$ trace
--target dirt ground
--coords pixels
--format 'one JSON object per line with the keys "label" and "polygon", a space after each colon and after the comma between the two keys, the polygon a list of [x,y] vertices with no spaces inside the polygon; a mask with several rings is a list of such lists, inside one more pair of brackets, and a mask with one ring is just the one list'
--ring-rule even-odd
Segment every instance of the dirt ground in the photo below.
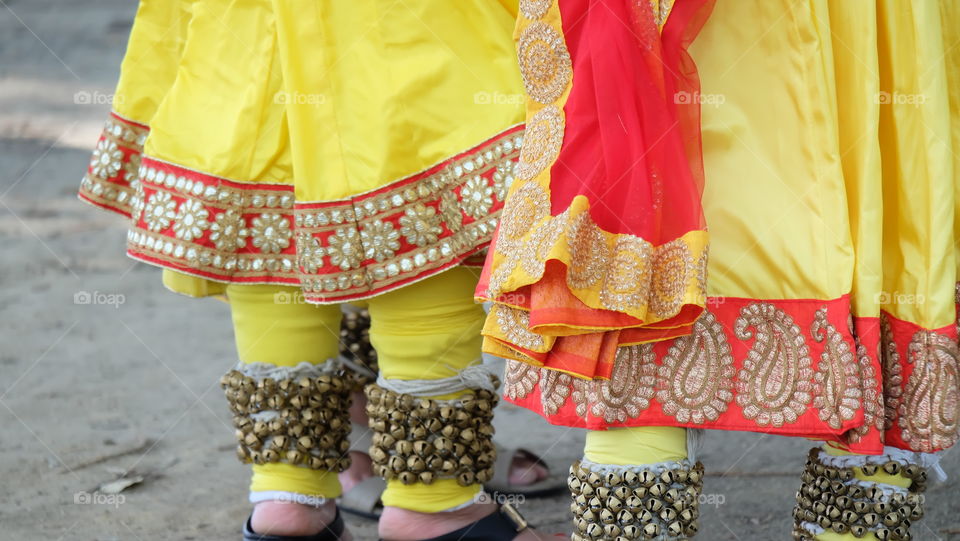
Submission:
{"label": "dirt ground", "polygon": [[[76,201],[75,192],[106,114],[136,3],[128,0],[0,0],[0,385],[0,540],[74,540],[235,539],[250,508],[246,501],[247,469],[234,459],[232,428],[217,380],[235,361],[227,305],[214,301],[193,301],[168,293],[160,284],[158,271],[125,258],[123,221]],[[790,512],[808,442],[761,434],[709,433],[702,458],[711,474],[706,481],[700,540],[789,540]],[[503,405],[498,415],[498,437],[504,442],[520,442],[545,456],[559,476],[578,455],[583,433],[554,427],[516,408]],[[928,491],[927,517],[914,527],[915,540],[960,539],[960,454],[949,450],[942,461],[952,480]],[[528,500],[519,507],[533,523],[558,533],[568,527],[567,497]],[[95,492],[98,486],[125,475],[129,481],[143,479],[114,496]],[[347,521],[360,540],[376,540],[374,523],[352,518]],[[85,292],[95,302],[83,304]]]}

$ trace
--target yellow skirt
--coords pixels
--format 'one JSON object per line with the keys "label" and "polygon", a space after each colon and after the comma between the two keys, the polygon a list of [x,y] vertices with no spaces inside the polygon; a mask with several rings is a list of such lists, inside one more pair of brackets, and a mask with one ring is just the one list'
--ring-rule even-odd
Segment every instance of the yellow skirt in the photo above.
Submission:
{"label": "yellow skirt", "polygon": [[[199,296],[220,292],[222,283],[267,283],[299,285],[308,302],[331,303],[373,296],[428,277],[460,263],[474,261],[492,236],[522,141],[523,97],[511,37],[516,6],[494,0],[471,0],[454,4],[440,0],[398,4],[381,0],[307,2],[282,0],[184,1],[159,4],[144,0],[130,41],[116,102],[131,105],[124,115],[118,109],[111,122],[142,135],[149,129],[140,160],[136,144],[112,153],[113,126],[108,126],[94,161],[108,166],[90,168],[80,196],[132,217],[127,250],[132,257],[179,273],[165,277],[172,289]],[[155,31],[172,16],[168,12],[189,13],[182,36]],[[95,185],[127,193],[122,199],[95,197]],[[140,70],[144,64],[163,66],[165,77],[151,77]],[[116,164],[128,174],[121,179]]]}
{"label": "yellow skirt", "polygon": [[[508,399],[545,415],[552,423],[601,429],[612,426],[664,425],[751,431],[834,440],[859,452],[878,453],[884,445],[925,452],[951,447],[957,441],[960,418],[960,363],[958,359],[957,294],[960,222],[960,7],[954,2],[877,0],[793,2],[789,0],[720,1],[690,50],[700,74],[705,187],[703,205],[711,240],[707,308],[688,337],[621,349],[609,381],[579,379],[517,361],[509,363],[505,392]],[[521,332],[505,324],[501,332]]]}

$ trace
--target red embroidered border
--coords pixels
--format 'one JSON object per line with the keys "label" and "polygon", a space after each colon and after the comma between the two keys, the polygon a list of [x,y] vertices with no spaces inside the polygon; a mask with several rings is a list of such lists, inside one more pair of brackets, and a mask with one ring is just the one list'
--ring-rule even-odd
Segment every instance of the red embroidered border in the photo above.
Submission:
{"label": "red embroidered border", "polygon": [[614,426],[678,426],[760,432],[837,441],[860,453],[875,454],[885,445],[929,453],[956,444],[960,404],[960,367],[957,326],[928,330],[884,314],[879,318],[851,318],[847,296],[832,301],[792,300],[710,299],[708,311],[698,322],[691,336],[630,348],[620,357],[610,382],[587,381],[514,361],[509,362],[504,393],[509,401],[541,414],[553,424],[598,429]]}
{"label": "red embroidered border", "polygon": [[131,207],[134,223],[128,235],[128,252],[131,257],[177,271],[222,282],[300,284],[307,302],[328,303],[374,296],[430,276],[470,258],[486,247],[493,233],[522,143],[523,126],[518,126],[422,172],[376,190],[341,201],[295,202],[293,185],[239,182],[202,173],[144,156]]}

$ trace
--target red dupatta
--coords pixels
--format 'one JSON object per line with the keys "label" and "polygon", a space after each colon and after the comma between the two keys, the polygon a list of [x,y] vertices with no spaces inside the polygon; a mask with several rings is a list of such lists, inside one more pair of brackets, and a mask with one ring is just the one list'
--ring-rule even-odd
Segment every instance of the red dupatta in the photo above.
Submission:
{"label": "red dupatta", "polygon": [[477,298],[494,302],[484,330],[486,351],[586,378],[610,378],[617,347],[686,335],[704,309],[708,238],[700,202],[703,178],[699,123],[699,79],[686,49],[707,18],[714,0],[663,0],[663,4],[620,0],[522,0],[517,29],[518,55],[528,97],[526,136],[513,184],[477,290]]}

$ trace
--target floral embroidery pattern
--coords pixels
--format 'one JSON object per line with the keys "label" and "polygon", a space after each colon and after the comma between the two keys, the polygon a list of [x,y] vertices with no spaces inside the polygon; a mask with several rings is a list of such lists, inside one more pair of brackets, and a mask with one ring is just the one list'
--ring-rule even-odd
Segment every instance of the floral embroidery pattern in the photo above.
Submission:
{"label": "floral embroidery pattern", "polygon": [[123,165],[122,160],[124,155],[116,143],[102,138],[98,143],[93,153],[90,163],[90,167],[93,174],[102,179],[107,179],[117,174]]}
{"label": "floral embroidery pattern", "polygon": [[419,246],[435,243],[442,231],[440,224],[440,218],[437,216],[436,209],[422,204],[419,204],[407,209],[405,215],[400,217],[401,233],[409,243]]}
{"label": "floral embroidery pattern", "polygon": [[487,214],[493,205],[493,195],[494,191],[493,187],[489,185],[485,179],[476,176],[469,179],[461,189],[461,195],[463,202],[463,207],[467,215],[475,218],[479,218]]}
{"label": "floral embroidery pattern", "polygon": [[265,253],[278,253],[288,247],[290,243],[291,233],[289,220],[280,214],[264,214],[252,220],[251,228],[252,244]]}
{"label": "floral embroidery pattern", "polygon": [[218,250],[229,252],[245,247],[248,231],[245,223],[239,212],[231,209],[218,215],[211,227],[212,232],[210,238]]}
{"label": "floral embroidery pattern", "polygon": [[[347,201],[307,203],[294,201],[293,185],[234,181],[194,171],[145,156],[135,179],[127,184],[122,169],[111,181],[111,190],[93,198],[100,185],[86,179],[82,195],[101,206],[107,206],[105,193],[118,194],[108,201],[119,209],[119,200],[125,201],[123,211],[133,213],[135,220],[128,236],[128,251],[133,257],[215,280],[300,285],[308,302],[325,302],[364,297],[392,289],[467,259],[490,241],[504,201],[497,197],[495,174],[512,171],[522,147],[523,128],[515,127],[474,148],[412,177]],[[125,158],[128,169],[136,158]]]}
{"label": "floral embroidery pattern", "polygon": [[368,259],[373,259],[380,262],[393,257],[400,248],[399,239],[400,235],[390,223],[377,220],[366,225],[360,232],[360,236],[364,249],[364,256]]}
{"label": "floral embroidery pattern", "polygon": [[146,205],[144,218],[150,231],[159,231],[168,227],[172,221],[176,216],[176,203],[169,193],[154,193],[148,200]]}
{"label": "floral embroidery pattern", "polygon": [[344,270],[349,270],[359,266],[364,251],[360,241],[360,235],[355,228],[347,227],[341,227],[336,230],[334,235],[329,238],[328,252],[332,264],[338,266]]}
{"label": "floral embroidery pattern", "polygon": [[129,217],[134,211],[139,215],[143,208],[143,199],[136,199],[137,182],[143,143],[148,131],[146,127],[112,113],[107,121],[91,158],[87,172],[81,183],[79,194],[82,199],[103,208]]}
{"label": "floral embroidery pattern", "polygon": [[190,241],[201,236],[210,225],[207,219],[209,213],[203,205],[196,201],[184,201],[176,215],[173,230],[176,237],[186,241]]}
{"label": "floral embroidery pattern", "polygon": [[326,254],[326,250],[321,246],[318,239],[306,233],[300,233],[297,237],[297,254],[298,266],[303,272],[310,273],[314,273],[324,265],[323,259]]}

